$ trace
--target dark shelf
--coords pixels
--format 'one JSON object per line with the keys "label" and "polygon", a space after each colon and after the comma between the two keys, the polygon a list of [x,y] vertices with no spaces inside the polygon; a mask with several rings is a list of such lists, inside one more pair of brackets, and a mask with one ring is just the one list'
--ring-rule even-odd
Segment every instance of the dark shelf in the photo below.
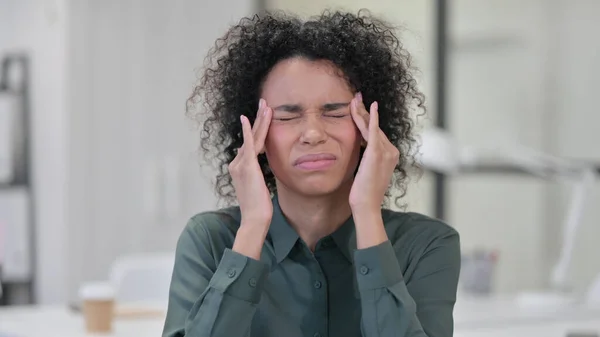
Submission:
{"label": "dark shelf", "polygon": [[[34,288],[36,264],[36,253],[35,238],[36,234],[35,201],[35,186],[33,186],[31,177],[32,169],[32,157],[31,146],[33,135],[30,121],[31,117],[30,102],[30,72],[31,68],[29,58],[27,54],[7,54],[2,56],[2,60],[0,64],[0,92],[6,92],[17,96],[20,100],[20,109],[17,113],[18,126],[22,132],[19,144],[18,153],[24,154],[15,160],[14,167],[14,177],[12,181],[8,183],[0,184],[0,191],[8,191],[14,189],[25,189],[29,195],[29,235],[28,239],[30,260],[31,278],[22,282],[2,282],[2,277],[0,280],[3,286],[3,295],[0,301],[0,305],[11,304],[6,301],[11,298],[11,291],[14,289],[25,287],[27,294],[29,304],[36,303]],[[18,83],[11,83],[10,73],[13,67],[19,67],[21,77]],[[3,271],[0,265],[0,273]]]}

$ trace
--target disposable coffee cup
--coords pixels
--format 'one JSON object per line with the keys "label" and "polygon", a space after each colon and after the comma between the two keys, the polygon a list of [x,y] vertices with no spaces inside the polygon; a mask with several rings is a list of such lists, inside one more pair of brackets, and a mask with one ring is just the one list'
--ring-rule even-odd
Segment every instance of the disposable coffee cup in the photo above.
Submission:
{"label": "disposable coffee cup", "polygon": [[88,333],[110,333],[113,328],[113,323],[115,300],[115,294],[114,289],[110,284],[101,282],[85,283],[80,289],[80,297],[82,304],[82,308],[84,316],[86,329]]}

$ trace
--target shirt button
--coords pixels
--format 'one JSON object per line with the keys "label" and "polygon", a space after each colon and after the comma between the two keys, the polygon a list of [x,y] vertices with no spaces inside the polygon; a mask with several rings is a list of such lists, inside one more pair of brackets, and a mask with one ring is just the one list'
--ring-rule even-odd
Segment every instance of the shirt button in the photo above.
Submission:
{"label": "shirt button", "polygon": [[369,270],[369,268],[365,266],[361,266],[360,268],[360,272],[363,276],[364,275],[368,274]]}
{"label": "shirt button", "polygon": [[227,274],[229,278],[233,278],[236,274],[236,271],[232,269],[230,269]]}
{"label": "shirt button", "polygon": [[252,287],[256,287],[256,285],[257,283],[255,278],[250,278],[249,281],[249,285]]}
{"label": "shirt button", "polygon": [[314,287],[318,289],[321,288],[322,284],[320,281],[315,281],[314,283]]}

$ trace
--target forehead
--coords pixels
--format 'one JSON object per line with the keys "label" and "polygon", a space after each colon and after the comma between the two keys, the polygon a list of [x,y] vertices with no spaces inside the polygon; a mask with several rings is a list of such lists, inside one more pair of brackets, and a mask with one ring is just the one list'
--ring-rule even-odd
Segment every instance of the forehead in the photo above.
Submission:
{"label": "forehead", "polygon": [[267,76],[263,85],[262,92],[262,97],[266,99],[269,105],[285,102],[301,102],[305,100],[312,100],[325,101],[333,99],[338,99],[350,97],[353,95],[347,82],[342,76],[342,73],[333,64],[328,61],[322,60],[311,61],[304,58],[298,57],[284,60],[276,64]]}

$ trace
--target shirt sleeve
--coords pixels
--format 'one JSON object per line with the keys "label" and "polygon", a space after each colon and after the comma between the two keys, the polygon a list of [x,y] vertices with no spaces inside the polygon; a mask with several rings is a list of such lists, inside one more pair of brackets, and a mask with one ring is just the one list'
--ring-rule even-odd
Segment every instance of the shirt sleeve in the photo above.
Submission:
{"label": "shirt sleeve", "polygon": [[162,337],[174,337],[191,336],[195,337],[212,336],[242,337],[249,335],[251,323],[262,292],[268,269],[266,264],[225,248],[221,260],[215,262],[215,248],[206,229],[192,219],[178,240],[175,262],[170,288],[168,309]]}
{"label": "shirt sleeve", "polygon": [[460,247],[458,233],[453,230],[451,233],[438,237],[421,255],[415,270],[408,282],[404,280],[393,245],[389,240],[376,246],[354,251],[354,255],[357,283],[361,299],[362,318],[361,327],[363,337],[451,337],[453,333],[453,308],[455,303],[460,267]]}

